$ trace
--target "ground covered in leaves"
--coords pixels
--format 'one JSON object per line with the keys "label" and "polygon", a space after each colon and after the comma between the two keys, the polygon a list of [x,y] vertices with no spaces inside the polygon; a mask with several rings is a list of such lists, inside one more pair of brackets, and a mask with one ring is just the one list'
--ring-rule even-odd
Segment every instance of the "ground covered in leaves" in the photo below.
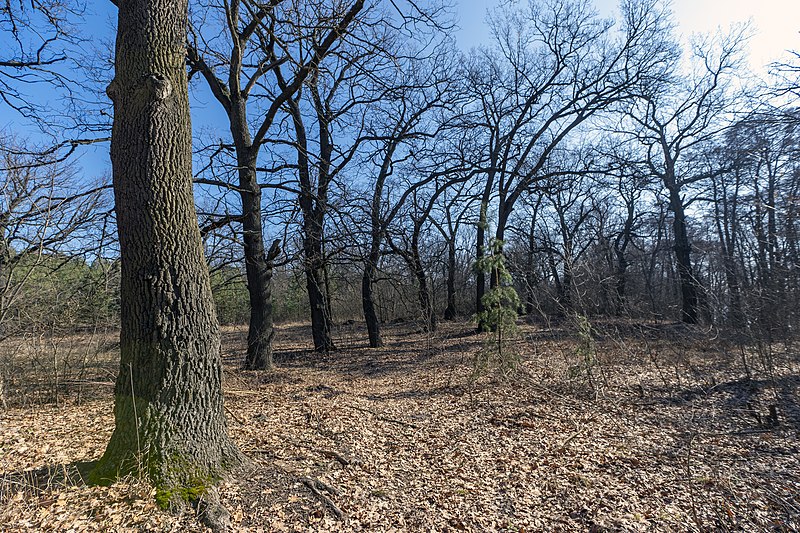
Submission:
{"label": "ground covered in leaves", "polygon": [[[513,346],[521,361],[518,371],[505,375],[491,371],[475,379],[473,360],[485,341],[467,324],[446,324],[434,335],[417,332],[410,323],[388,328],[385,349],[367,349],[363,330],[352,324],[338,328],[338,351],[324,356],[308,351],[309,330],[301,324],[279,328],[276,370],[264,373],[238,370],[244,351],[245,329],[226,329],[223,340],[226,364],[226,402],[232,436],[253,462],[250,469],[220,486],[220,496],[237,531],[615,531],[756,530],[797,531],[800,527],[800,363],[797,346],[743,347],[724,341],[712,332],[675,325],[603,323],[578,336],[571,325],[525,326]],[[105,347],[81,366],[79,378],[31,383],[23,348],[5,356],[7,407],[0,412],[0,530],[115,531],[203,530],[192,513],[172,514],[157,510],[150,487],[133,478],[109,487],[86,486],[80,476],[86,462],[98,459],[113,428],[111,385],[115,351],[110,337]]]}

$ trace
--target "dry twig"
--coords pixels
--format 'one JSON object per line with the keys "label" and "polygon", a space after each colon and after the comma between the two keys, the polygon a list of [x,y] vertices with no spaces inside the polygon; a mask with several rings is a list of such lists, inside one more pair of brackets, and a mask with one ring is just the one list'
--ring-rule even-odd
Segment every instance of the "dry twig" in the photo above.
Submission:
{"label": "dry twig", "polygon": [[322,492],[323,490],[333,495],[340,495],[341,491],[334,487],[317,479],[308,477],[303,477],[299,479],[318,499],[328,506],[335,516],[340,520],[344,518],[344,513],[329,497]]}

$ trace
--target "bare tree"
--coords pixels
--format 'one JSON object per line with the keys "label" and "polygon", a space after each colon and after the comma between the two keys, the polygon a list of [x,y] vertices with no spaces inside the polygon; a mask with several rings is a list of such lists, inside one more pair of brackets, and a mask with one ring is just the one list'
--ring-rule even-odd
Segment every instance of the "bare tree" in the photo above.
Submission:
{"label": "bare tree", "polygon": [[430,215],[430,222],[440,233],[445,243],[447,251],[446,272],[446,300],[447,304],[443,313],[444,320],[454,320],[459,315],[459,311],[456,300],[456,277],[458,269],[458,241],[460,232],[466,224],[474,209],[474,204],[477,200],[476,196],[468,192],[471,182],[461,182],[444,191],[441,197],[442,203],[434,207],[435,211]]}
{"label": "bare tree", "polygon": [[374,152],[370,160],[376,172],[372,185],[371,200],[367,210],[369,214],[369,234],[362,278],[362,304],[371,348],[381,346],[380,327],[373,296],[373,290],[387,230],[392,225],[413,192],[435,179],[440,173],[431,174],[416,181],[398,183],[405,173],[397,171],[404,163],[413,164],[432,150],[432,141],[437,140],[437,151],[444,153],[446,124],[457,96],[453,74],[457,70],[451,61],[458,56],[449,44],[440,45],[428,58],[406,52],[402,63],[395,59],[392,80],[382,80],[383,95],[377,103],[367,135]]}
{"label": "bare tree", "polygon": [[[200,178],[196,182],[238,192],[242,204],[239,212],[225,215],[213,223],[219,225],[234,222],[241,225],[247,281],[251,310],[245,367],[251,369],[269,368],[272,364],[272,338],[274,334],[271,297],[272,273],[271,263],[279,253],[276,242],[269,251],[264,243],[262,220],[262,184],[258,179],[258,158],[263,147],[271,141],[269,135],[281,110],[292,103],[296,95],[364,7],[364,0],[345,3],[333,2],[274,0],[262,6],[245,0],[213,5],[223,23],[219,24],[203,18],[197,20],[191,33],[188,57],[192,71],[200,73],[228,116],[236,162],[237,181],[233,184],[226,181]],[[269,175],[282,169],[265,167]]]}
{"label": "bare tree", "polygon": [[0,154],[2,158],[0,165],[0,337],[15,333],[5,327],[9,312],[18,306],[18,299],[22,296],[34,271],[50,257],[60,257],[65,260],[77,254],[92,254],[103,241],[92,234],[93,227],[103,215],[101,210],[103,186],[92,187],[82,192],[70,184],[76,180],[76,173],[71,166],[63,163],[45,164],[40,154],[33,156],[27,154],[37,151],[28,149],[9,139],[0,139]]}
{"label": "bare tree", "polygon": [[72,83],[67,74],[69,58],[65,46],[79,40],[70,19],[75,18],[82,13],[83,8],[80,2],[53,0],[44,0],[35,2],[5,2],[0,5],[0,33],[4,34],[4,48],[0,55],[0,101],[25,117],[40,121],[43,117],[41,104],[34,102],[26,92],[26,87],[36,84],[44,83],[64,89],[69,93]]}
{"label": "bare tree", "polygon": [[[667,14],[657,1],[623,2],[620,28],[614,32],[612,20],[599,19],[587,1],[553,0],[545,2],[532,2],[527,8],[500,12],[491,22],[496,41],[495,50],[481,52],[472,69],[476,102],[473,125],[486,131],[486,152],[481,159],[489,162],[478,230],[477,253],[480,260],[489,222],[487,217],[490,201],[495,197],[497,204],[495,239],[502,243],[509,219],[518,200],[542,178],[552,154],[595,115],[629,96],[630,91],[644,80],[662,75],[662,64],[673,51],[664,37],[669,27]],[[479,275],[477,282],[478,311],[484,288],[484,276]]]}
{"label": "bare tree", "polygon": [[[631,127],[626,129],[627,135],[645,148],[644,162],[652,176],[661,182],[668,195],[669,208],[673,215],[672,223],[675,257],[681,292],[681,321],[695,324],[698,320],[698,280],[693,269],[686,208],[694,201],[686,197],[687,189],[711,176],[717,170],[698,170],[697,162],[690,157],[703,149],[703,145],[726,127],[725,116],[731,109],[732,101],[727,93],[728,83],[739,64],[739,55],[743,42],[744,30],[740,29],[717,42],[699,42],[693,48],[693,70],[686,76],[676,74],[655,84],[643,84],[639,96],[625,111]],[[674,68],[679,72],[680,65],[675,63]]]}

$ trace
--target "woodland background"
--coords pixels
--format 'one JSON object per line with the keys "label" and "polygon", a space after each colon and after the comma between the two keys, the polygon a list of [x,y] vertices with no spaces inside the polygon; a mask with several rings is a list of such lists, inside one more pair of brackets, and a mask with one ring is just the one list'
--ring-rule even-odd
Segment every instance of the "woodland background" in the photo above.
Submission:
{"label": "woodland background", "polygon": [[[787,531],[797,527],[797,336],[800,289],[800,83],[800,54],[790,51],[761,78],[747,71],[747,25],[681,40],[667,4],[653,0],[625,0],[612,20],[597,16],[590,1],[505,2],[487,16],[493,43],[460,51],[451,37],[456,13],[446,4],[289,0],[262,3],[237,1],[191,3],[186,65],[192,88],[218,110],[193,133],[195,198],[219,321],[225,328],[226,394],[238,444],[252,454],[286,452],[272,467],[273,485],[286,487],[275,500],[252,498],[265,509],[277,508],[309,527],[341,527],[336,499],[359,527],[518,528],[770,528]],[[108,141],[111,51],[88,45],[83,5],[48,1],[0,6],[0,101],[25,127],[6,128],[0,139],[0,402],[3,408],[6,504],[52,460],[29,454],[43,417],[63,417],[63,434],[86,432],[77,413],[90,413],[99,427],[115,373],[120,306],[120,266],[111,182],[88,177],[79,159]],[[501,495],[506,488],[461,486],[421,476],[443,460],[415,452],[403,457],[416,477],[366,489],[371,474],[429,437],[432,450],[444,450],[464,425],[481,432],[463,467],[469,482],[501,479],[483,468],[498,456],[524,465],[561,465],[567,476],[512,477],[519,496],[482,510],[478,491]],[[599,498],[598,463],[633,466],[615,478],[615,503],[632,486],[643,507],[624,512],[580,507]],[[545,509],[529,489],[545,480],[572,480],[550,515],[513,509],[515,500]],[[9,517],[19,527],[46,527],[59,493],[38,492],[39,502]],[[74,520],[105,527],[84,497],[100,490],[76,484]],[[298,500],[296,480],[310,472],[327,483],[329,496]],[[136,511],[137,497],[120,497],[120,521],[179,519]],[[625,461],[586,440],[634,440]],[[271,415],[274,428],[285,424],[285,441],[255,431]],[[53,459],[67,466],[98,454],[96,442],[76,456]],[[428,482],[459,511],[437,501],[421,504]],[[362,444],[371,427],[347,412],[358,412],[379,425],[379,437]],[[238,400],[252,394],[268,410]],[[295,451],[301,466],[280,466]],[[712,473],[697,474],[692,464],[708,464]],[[649,492],[662,485],[670,487],[650,501]],[[636,485],[629,476],[658,476]],[[249,514],[244,504],[239,521],[246,528]],[[671,473],[670,457],[686,461]]]}

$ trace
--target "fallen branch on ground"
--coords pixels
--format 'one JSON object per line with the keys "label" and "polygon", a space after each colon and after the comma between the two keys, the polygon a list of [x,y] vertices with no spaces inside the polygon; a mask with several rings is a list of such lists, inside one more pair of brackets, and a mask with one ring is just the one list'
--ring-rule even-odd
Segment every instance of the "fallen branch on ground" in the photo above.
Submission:
{"label": "fallen branch on ground", "polygon": [[340,495],[342,491],[334,487],[317,479],[307,477],[303,477],[299,479],[317,498],[330,508],[334,515],[339,519],[343,519],[344,515],[343,511],[326,495],[321,491],[323,490],[334,495]]}

